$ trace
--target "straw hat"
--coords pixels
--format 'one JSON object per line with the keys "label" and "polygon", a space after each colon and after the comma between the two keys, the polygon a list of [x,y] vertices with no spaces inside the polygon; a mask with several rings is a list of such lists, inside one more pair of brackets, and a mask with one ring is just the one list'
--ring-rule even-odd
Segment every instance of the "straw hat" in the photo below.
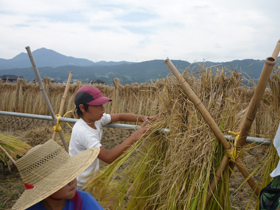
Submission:
{"label": "straw hat", "polygon": [[53,140],[50,140],[43,145],[39,145],[33,148],[23,157],[16,161],[17,167],[23,181],[26,184],[35,188],[25,190],[21,196],[15,204],[12,209],[25,209],[43,200],[51,195],[66,185],[80,174],[95,160],[99,153],[100,148],[91,148],[77,155],[72,157],[60,146]]}

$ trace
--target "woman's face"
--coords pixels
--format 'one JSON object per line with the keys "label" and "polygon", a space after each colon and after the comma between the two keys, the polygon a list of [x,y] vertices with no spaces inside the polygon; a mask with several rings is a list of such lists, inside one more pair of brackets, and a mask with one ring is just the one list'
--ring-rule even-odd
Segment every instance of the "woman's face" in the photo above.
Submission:
{"label": "woman's face", "polygon": [[53,198],[56,199],[70,199],[74,197],[76,193],[77,184],[77,180],[76,178],[70,182],[65,186],[50,196]]}
{"label": "woman's face", "polygon": [[100,105],[96,106],[90,105],[89,104],[88,109],[86,112],[83,105],[80,105],[80,109],[83,113],[83,117],[82,115],[83,120],[87,122],[88,123],[94,122],[100,120],[102,117],[104,113],[104,109],[105,110],[103,105]]}

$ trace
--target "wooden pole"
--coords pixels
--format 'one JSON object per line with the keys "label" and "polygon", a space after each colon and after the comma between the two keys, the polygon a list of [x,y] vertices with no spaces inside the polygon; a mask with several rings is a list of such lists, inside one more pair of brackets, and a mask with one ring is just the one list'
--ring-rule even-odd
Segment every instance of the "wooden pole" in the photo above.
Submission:
{"label": "wooden pole", "polygon": [[276,62],[274,58],[273,57],[269,57],[265,60],[265,64],[264,66],[260,77],[257,85],[256,90],[250,102],[244,123],[242,125],[240,133],[240,136],[237,141],[237,148],[242,146],[244,145],[250,129],[254,119],[257,112],[258,107],[263,96],[264,92],[269,80],[273,67],[274,66]]}
{"label": "wooden pole", "polygon": [[228,163],[229,159],[229,157],[225,155],[221,161],[221,162],[215,174],[215,176],[212,180],[208,188],[208,190],[206,200],[206,204],[208,203],[212,195],[214,190],[217,185],[217,184],[221,177],[224,170]]}
{"label": "wooden pole", "polygon": [[[240,160],[241,159],[236,159],[235,162],[239,170],[245,179],[247,179],[250,175],[243,164]],[[252,178],[250,177],[247,181],[250,186],[257,196],[258,194],[259,196],[260,190],[260,189]]]}
{"label": "wooden pole", "polygon": [[[208,203],[218,182],[221,177],[224,170],[228,163],[229,157],[225,155],[222,160],[218,169],[217,170],[215,174],[215,176],[212,180],[208,189],[206,200],[206,204]],[[260,192],[260,189],[255,182],[252,177],[249,178],[247,177],[249,177],[250,174],[248,172],[239,158],[238,158],[234,160],[237,164],[237,166],[244,178],[247,179],[247,178],[249,179],[247,181],[249,185],[256,194],[257,196]]]}
{"label": "wooden pole", "polygon": [[[41,78],[34,59],[29,46],[27,46],[26,49],[30,59],[31,63],[33,67],[34,72],[37,78],[37,80],[39,84],[39,86],[45,100],[50,112],[53,119],[54,125],[56,125],[57,121],[56,117],[53,110],[47,95],[45,91],[44,87],[42,83]],[[61,131],[59,131],[59,134],[65,149],[68,153],[68,149],[64,139],[63,135]]]}
{"label": "wooden pole", "polygon": [[[275,59],[276,61],[278,56],[278,55],[280,51],[280,40],[278,40],[278,41],[273,52],[271,57]],[[242,127],[245,120],[247,114],[248,108],[247,109],[245,113],[244,112],[243,118],[242,118],[237,130],[237,131],[241,130]],[[250,102],[251,104],[251,101]]]}
{"label": "wooden pole", "polygon": [[16,162],[15,161],[4,148],[0,145],[0,148],[6,155],[11,161],[16,167]]}
{"label": "wooden pole", "polygon": [[[184,90],[190,99],[195,105],[199,110],[206,121],[209,124],[213,131],[220,141],[225,149],[229,149],[231,148],[230,144],[229,144],[221,131],[210,114],[209,113],[200,100],[196,95],[188,84],[184,79],[177,69],[169,59],[167,58],[164,62],[183,87]],[[207,204],[212,195],[212,193],[222,174],[229,160],[229,157],[225,156],[224,156],[220,165],[215,174],[216,174],[209,186],[208,192],[207,195],[206,204]]]}
{"label": "wooden pole", "polygon": [[[243,121],[241,125],[241,129],[239,137],[236,144],[237,150],[242,148],[245,143],[247,137],[256,114],[259,105],[270,77],[273,67],[274,66],[276,62],[274,58],[273,57],[269,57],[265,60],[265,64],[264,66],[256,88],[256,90],[249,104],[248,108],[246,112],[246,116]],[[232,170],[234,169],[234,165],[237,164],[237,166],[240,171],[244,177],[246,179],[249,175],[242,163],[241,163],[239,159],[236,159],[235,162],[231,162],[229,166],[230,166]],[[256,185],[256,184],[251,177],[248,180],[248,182],[251,187],[255,192],[258,196],[260,190]]]}
{"label": "wooden pole", "polygon": [[[266,59],[259,81],[257,85],[256,90],[250,102],[246,112],[238,128],[241,130],[239,138],[237,140],[237,149],[239,149],[244,145],[250,129],[256,114],[257,110],[258,107],[261,100],[266,87],[270,77],[273,67],[274,66],[276,62],[274,58],[270,57]],[[233,171],[235,163],[231,161],[230,166]]]}
{"label": "wooden pole", "polygon": [[[278,41],[273,52],[271,57],[275,59],[276,61],[278,56],[278,55],[280,51],[280,40],[278,40]],[[241,130],[242,127],[245,120],[247,114],[248,108],[247,108],[246,112],[245,112],[243,117],[238,127],[238,131]]]}
{"label": "wooden pole", "polygon": [[276,61],[278,56],[278,55],[280,51],[280,41],[279,39],[274,50],[271,57],[273,57]]}
{"label": "wooden pole", "polygon": [[[61,100],[60,108],[59,111],[59,115],[62,115],[63,111],[63,109],[66,97],[70,86],[71,78],[73,73],[70,71],[66,86],[63,96]],[[56,134],[58,132],[54,131],[52,137],[53,140],[55,140]]]}
{"label": "wooden pole", "polygon": [[[247,117],[248,111],[250,106],[252,106],[251,104],[252,102],[252,98],[247,109],[242,118],[237,130],[238,131],[242,130],[243,127]],[[278,41],[273,52],[271,57],[276,60],[280,51],[280,40],[278,40]],[[271,68],[270,74],[268,69],[267,71],[266,69],[266,73],[262,73],[259,81],[262,80],[265,82],[266,79],[268,83],[268,81],[272,70]],[[234,162],[230,162],[229,166],[233,171],[235,164]],[[244,144],[244,138],[246,142],[246,139],[247,135],[245,138],[243,136],[243,140],[238,144]],[[266,67],[264,65],[262,72],[263,72]],[[254,96],[255,94],[259,94],[256,89]],[[251,116],[251,120],[253,118],[255,118]],[[265,84],[265,87],[261,87],[264,88],[267,86]],[[243,134],[239,136],[241,137]],[[269,75],[266,74],[268,74],[269,72]],[[249,126],[248,124],[247,126]],[[262,98],[262,95],[261,96]],[[231,176],[231,173],[230,174]]]}
{"label": "wooden pole", "polygon": [[191,88],[177,69],[169,59],[167,58],[164,62],[173,74],[181,84],[182,85],[184,90],[190,99],[201,113],[204,118],[208,124],[209,124],[213,131],[220,141],[225,149],[230,149],[231,147],[229,143],[227,141],[220,129],[217,125],[214,120],[205,107],[200,100],[196,95]]}

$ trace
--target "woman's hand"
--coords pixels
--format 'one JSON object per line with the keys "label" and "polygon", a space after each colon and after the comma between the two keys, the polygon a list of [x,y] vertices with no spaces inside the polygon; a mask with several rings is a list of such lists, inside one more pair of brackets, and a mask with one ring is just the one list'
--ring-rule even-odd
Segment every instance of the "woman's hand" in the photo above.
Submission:
{"label": "woman's hand", "polygon": [[138,130],[134,132],[131,136],[132,138],[133,136],[134,141],[136,141],[142,137],[142,136],[146,136],[149,135],[149,127],[147,126],[146,125],[148,121],[148,119],[144,121]]}
{"label": "woman's hand", "polygon": [[147,120],[151,120],[156,118],[162,114],[163,113],[158,113],[157,115],[151,116],[147,116],[146,120],[147,118]]}

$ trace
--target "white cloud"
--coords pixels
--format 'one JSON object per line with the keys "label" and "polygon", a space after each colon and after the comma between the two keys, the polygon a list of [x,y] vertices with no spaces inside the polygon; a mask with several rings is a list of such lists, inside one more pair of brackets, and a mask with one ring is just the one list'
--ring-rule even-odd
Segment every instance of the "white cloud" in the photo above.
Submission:
{"label": "white cloud", "polygon": [[114,61],[124,60],[129,61],[141,61],[166,58],[192,61],[206,59],[212,61],[225,61],[250,58],[257,59],[264,59],[271,55],[277,42],[280,38],[280,29],[277,24],[280,17],[278,0],[268,2],[248,0],[225,1],[219,0],[208,1],[180,0],[171,1],[135,1],[131,0],[109,1],[64,0],[58,1],[49,1],[35,0],[17,1],[13,0],[9,1],[0,0],[0,28],[1,32],[0,51],[0,58],[10,59],[21,52],[25,52],[25,46],[29,45],[32,51],[42,47],[54,50],[65,55],[89,59],[93,61],[99,60]]}

